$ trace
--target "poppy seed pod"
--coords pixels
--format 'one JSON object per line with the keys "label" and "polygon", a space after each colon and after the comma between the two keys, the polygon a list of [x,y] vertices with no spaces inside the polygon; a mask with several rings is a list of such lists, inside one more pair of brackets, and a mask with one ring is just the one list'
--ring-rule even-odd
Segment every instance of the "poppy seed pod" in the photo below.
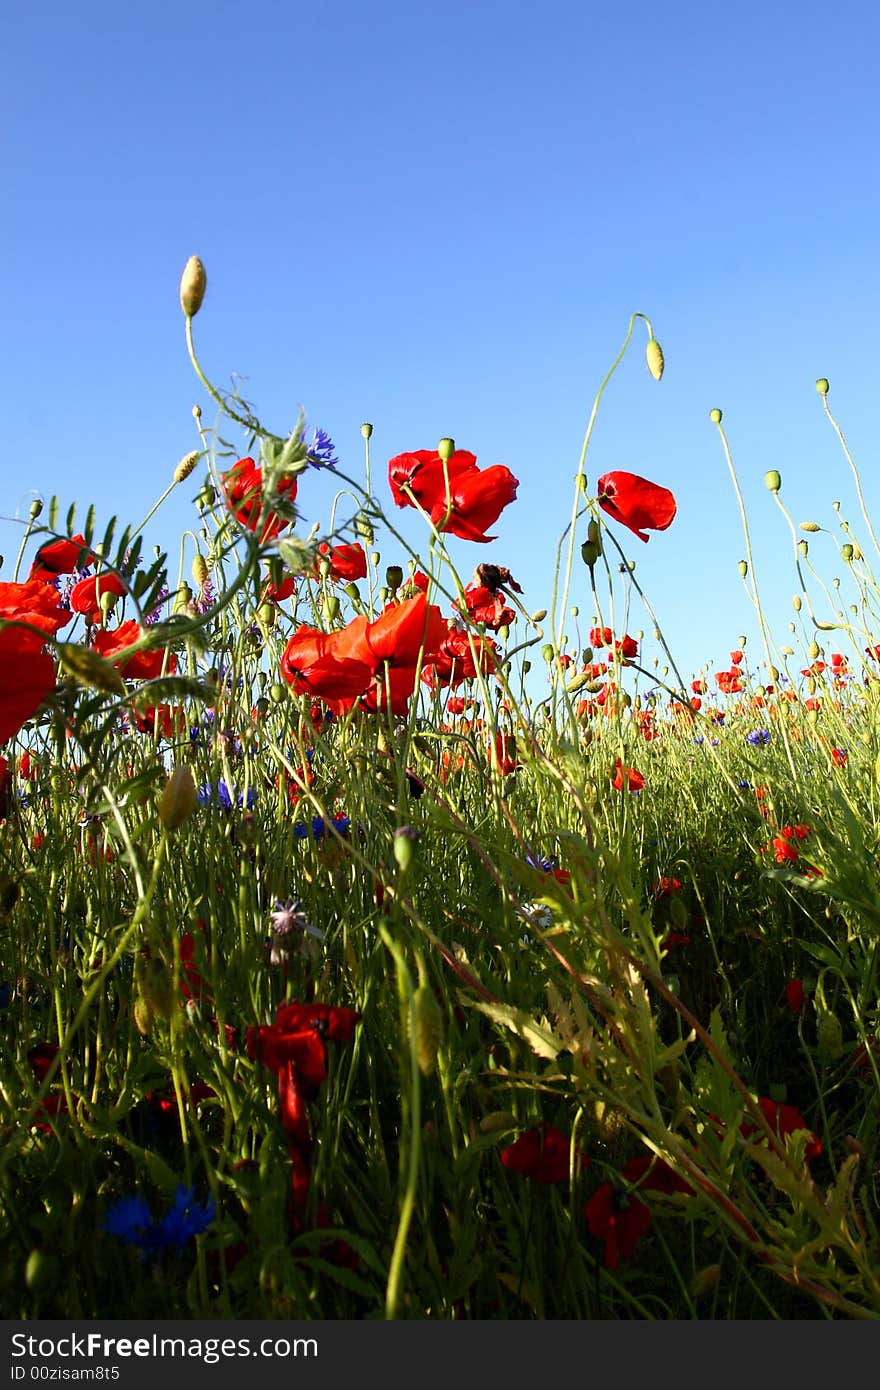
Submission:
{"label": "poppy seed pod", "polygon": [[403,569],[398,565],[389,565],[386,570],[386,584],[392,592],[396,592],[400,587],[403,582]]}
{"label": "poppy seed pod", "polygon": [[369,440],[372,434],[373,430],[372,424],[368,422],[363,422],[360,428],[361,435],[365,440]]}
{"label": "poppy seed pod", "polygon": [[827,378],[821,378],[816,381],[816,389],[818,393],[826,397],[830,388],[829,382]]}
{"label": "poppy seed pod", "polygon": [[447,461],[452,457],[455,452],[455,445],[454,440],[448,437],[445,437],[439,441],[438,448],[438,454],[442,461]]}
{"label": "poppy seed pod", "polygon": [[765,473],[765,485],[770,492],[778,493],[781,487],[781,478],[780,473],[776,470],[770,470]]}
{"label": "poppy seed pod", "polygon": [[401,872],[405,872],[411,864],[415,850],[415,845],[419,837],[416,828],[412,826],[404,826],[395,830],[393,840],[393,851],[395,860]]}
{"label": "poppy seed pod", "polygon": [[713,408],[710,412],[710,421],[716,425],[720,425],[722,418],[722,411],[718,408]]}
{"label": "poppy seed pod", "polygon": [[745,579],[748,572],[748,565],[745,560],[741,560],[738,564],[738,569],[741,577]]}
{"label": "poppy seed pod", "polygon": [[207,283],[205,269],[200,259],[192,255],[187,262],[180,281],[180,301],[183,311],[188,318],[192,318],[199,310],[203,301]]}
{"label": "poppy seed pod", "polygon": [[658,383],[662,377],[665,363],[662,350],[658,341],[652,337],[647,344],[646,351],[646,360],[649,372]]}

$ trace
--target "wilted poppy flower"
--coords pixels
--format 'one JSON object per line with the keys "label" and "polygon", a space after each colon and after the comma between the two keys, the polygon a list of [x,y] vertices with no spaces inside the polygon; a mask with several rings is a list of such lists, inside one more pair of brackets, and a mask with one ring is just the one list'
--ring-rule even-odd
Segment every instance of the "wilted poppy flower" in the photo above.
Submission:
{"label": "wilted poppy flower", "polygon": [[676,514],[677,505],[673,494],[667,489],[629,472],[613,471],[602,476],[597,484],[599,506],[611,517],[627,527],[645,543],[650,538],[644,533],[644,529],[665,530],[670,526]]}
{"label": "wilted poppy flower", "polygon": [[584,1206],[584,1214],[591,1234],[605,1241],[604,1261],[606,1268],[613,1271],[617,1269],[621,1259],[626,1260],[631,1257],[638,1242],[651,1226],[652,1216],[649,1208],[636,1197],[617,1190],[611,1182],[603,1183]]}
{"label": "wilted poppy flower", "polygon": [[[230,509],[241,523],[253,532],[257,531],[263,506],[263,469],[250,457],[245,457],[234,464],[221,478],[225,498]],[[277,537],[283,529],[290,525],[290,519],[284,518],[273,512],[265,516],[260,534],[260,541],[264,543]],[[277,484],[277,495],[292,504],[297,496],[297,479],[294,475],[280,478]]]}
{"label": "wilted poppy flower", "polygon": [[475,455],[463,450],[455,451],[445,464],[438,453],[423,450],[399,455],[389,461],[389,481],[396,506],[418,505],[427,512],[433,524],[441,531],[483,544],[495,538],[484,533],[497,519],[504,507],[514,500],[519,482],[505,466],[495,465],[484,470],[478,469]]}
{"label": "wilted poppy flower", "polygon": [[[516,1141],[502,1150],[500,1156],[502,1164],[510,1171],[531,1179],[540,1184],[553,1184],[569,1180],[571,1157],[570,1138],[553,1125],[544,1123],[528,1130]],[[589,1161],[575,1148],[574,1163],[575,1172]]]}
{"label": "wilted poppy flower", "polygon": [[83,534],[78,534],[68,539],[63,538],[45,543],[36,553],[29,574],[29,579],[51,582],[59,575],[73,573],[79,560],[79,568],[86,569],[91,567],[92,558]]}
{"label": "wilted poppy flower", "polygon": [[494,632],[503,626],[509,626],[516,617],[514,609],[505,604],[504,596],[499,591],[490,589],[485,586],[469,584],[464,588],[464,599],[455,601],[454,606],[473,622],[482,624]]}

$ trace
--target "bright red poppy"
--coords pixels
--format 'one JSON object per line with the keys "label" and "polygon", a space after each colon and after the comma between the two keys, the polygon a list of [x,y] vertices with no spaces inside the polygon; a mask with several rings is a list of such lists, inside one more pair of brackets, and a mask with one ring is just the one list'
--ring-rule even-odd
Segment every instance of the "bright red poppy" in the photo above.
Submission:
{"label": "bright red poppy", "polygon": [[71,620],[70,610],[62,606],[60,596],[53,586],[40,579],[31,579],[24,583],[0,583],[0,623],[9,623],[9,627],[0,627],[0,744],[4,743],[20,730],[54,687],[56,680],[54,659],[44,648],[45,640]]}
{"label": "bright red poppy", "polygon": [[[263,470],[250,456],[237,461],[222,477],[221,481],[227,505],[241,523],[253,532],[257,531],[263,507]],[[260,537],[262,544],[274,539],[290,524],[290,520],[272,512],[264,517]],[[289,476],[280,479],[277,485],[277,494],[292,504],[297,496],[297,477]]]}
{"label": "bright red poppy", "polygon": [[118,654],[144,636],[144,632],[134,620],[129,620],[112,631],[101,629],[96,633],[92,644],[95,651],[106,659],[117,665],[121,675],[130,680],[152,680],[164,674],[173,674],[177,669],[177,661],[173,653],[162,648],[137,652],[126,659],[118,659]]}
{"label": "bright red poppy", "polygon": [[320,573],[321,561],[327,559],[330,564],[330,577],[334,580],[352,582],[366,577],[367,573],[366,555],[363,546],[358,542],[351,544],[341,544],[331,548],[327,542],[322,542],[319,546],[314,572],[317,577]]}
{"label": "bright red poppy", "polygon": [[645,777],[634,768],[628,766],[624,767],[618,757],[615,767],[615,774],[611,784],[615,789],[622,790],[625,784],[630,793],[640,791],[645,787]]}
{"label": "bright red poppy", "polygon": [[479,670],[484,676],[492,673],[497,667],[498,647],[489,637],[450,628],[438,647],[431,661],[425,664],[421,678],[433,688],[449,686],[455,688],[464,680],[473,679]]}
{"label": "bright red poppy", "polygon": [[51,583],[59,574],[71,574],[77,567],[77,561],[82,554],[81,569],[91,568],[92,558],[83,535],[79,534],[68,539],[63,538],[45,543],[37,552],[30,569],[29,578]]}
{"label": "bright red poppy", "polygon": [[455,601],[454,606],[472,622],[482,624],[493,632],[504,626],[509,626],[515,619],[515,610],[505,603],[504,595],[483,585],[469,584],[464,588],[464,599]]}
{"label": "bright red poppy", "polygon": [[77,583],[71,591],[69,599],[70,608],[72,612],[85,615],[94,623],[100,623],[102,619],[101,599],[103,595],[110,594],[118,597],[125,596],[128,592],[128,586],[113,572],[106,571],[96,576],[88,576]]}
{"label": "bright red poppy", "polygon": [[[510,1171],[528,1178],[542,1185],[559,1183],[568,1180],[570,1172],[571,1148],[569,1137],[553,1125],[544,1123],[527,1131],[514,1142],[502,1150],[500,1155],[501,1163]],[[575,1173],[589,1161],[576,1149],[574,1159]]]}
{"label": "bright red poppy", "polygon": [[677,512],[676,500],[669,490],[635,474],[622,471],[612,471],[599,478],[597,485],[599,506],[609,515],[632,531],[645,543],[650,538],[643,532],[647,529],[666,530],[671,524]]}
{"label": "bright red poppy", "polygon": [[519,482],[504,465],[494,465],[486,469],[479,469],[474,454],[461,450],[454,452],[445,464],[437,452],[423,450],[397,455],[389,461],[389,483],[397,507],[417,505],[427,512],[436,528],[464,539],[485,543],[495,538],[486,534],[487,528],[495,522],[504,508],[516,498]]}

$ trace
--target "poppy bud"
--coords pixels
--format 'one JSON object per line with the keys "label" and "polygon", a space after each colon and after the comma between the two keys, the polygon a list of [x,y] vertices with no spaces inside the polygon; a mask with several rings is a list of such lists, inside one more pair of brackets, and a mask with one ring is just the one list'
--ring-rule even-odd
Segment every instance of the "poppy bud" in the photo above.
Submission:
{"label": "poppy bud", "polygon": [[45,1292],[52,1288],[56,1282],[60,1267],[57,1257],[40,1247],[35,1247],[30,1253],[25,1268],[25,1285],[30,1292],[36,1293]]}
{"label": "poppy bud", "polygon": [[800,530],[809,533],[818,533],[821,529],[819,525],[813,522],[804,522],[800,523]]}
{"label": "poppy bud", "polygon": [[674,929],[679,932],[684,932],[689,924],[689,919],[687,909],[680,896],[675,895],[670,898],[669,905],[670,920]]}
{"label": "poppy bud", "polygon": [[545,643],[541,649],[541,653],[544,660],[549,664],[554,659],[554,648],[552,643]]}
{"label": "poppy bud", "polygon": [[827,378],[821,378],[816,381],[816,389],[818,393],[826,397],[830,388],[829,382]]}
{"label": "poppy bud", "polygon": [[371,437],[373,430],[372,424],[368,422],[364,422],[360,427],[360,431],[364,439],[367,440]]}
{"label": "poppy bud", "polygon": [[748,571],[748,565],[745,560],[741,560],[738,564],[739,575],[744,579],[746,578]]}
{"label": "poppy bud", "polygon": [[582,544],[581,551],[582,560],[586,565],[592,569],[600,555],[600,548],[594,543],[588,540]]}
{"label": "poppy bud", "polygon": [[386,583],[392,592],[396,592],[400,587],[403,581],[403,573],[402,568],[398,565],[389,565],[386,570]]}
{"label": "poppy bud", "polygon": [[339,600],[336,596],[331,594],[326,597],[323,606],[325,616],[328,622],[334,621],[338,614],[339,610]]}
{"label": "poppy bud", "polygon": [[699,1298],[704,1296],[712,1290],[720,1277],[721,1273],[721,1264],[712,1264],[696,1272],[692,1278],[690,1288],[693,1298]]}
{"label": "poppy bud", "polygon": [[710,412],[710,421],[718,426],[722,420],[722,411],[717,408],[713,408]]}
{"label": "poppy bud", "polygon": [[174,595],[173,610],[174,614],[181,613],[185,613],[189,604],[193,598],[193,592],[188,584],[183,583]]}
{"label": "poppy bud", "polygon": [[423,1075],[430,1076],[435,1068],[438,1051],[443,1042],[444,1024],[443,1016],[430,985],[422,984],[415,991],[413,997],[413,1005],[415,1017],[415,1034],[416,1052],[419,1068]]}
{"label": "poppy bud", "polygon": [[124,695],[126,690],[123,680],[115,666],[90,648],[68,643],[60,643],[55,647],[62,668],[66,673],[106,694],[115,695]]}
{"label": "poppy bud", "polygon": [[587,533],[587,539],[592,543],[596,545],[601,549],[601,529],[599,523],[595,519],[591,519],[588,524]]}
{"label": "poppy bud", "polygon": [[447,461],[451,458],[455,451],[455,444],[453,439],[446,437],[441,439],[438,445],[438,454],[442,461]]}
{"label": "poppy bud", "polygon": [[524,674],[527,674],[531,669],[531,662],[526,659],[522,663],[522,669]]}
{"label": "poppy bud", "polygon": [[279,683],[275,683],[270,686],[269,693],[271,699],[277,703],[279,703],[285,698],[285,687]]}
{"label": "poppy bud", "polygon": [[658,341],[652,337],[649,341],[646,348],[646,359],[648,368],[653,378],[659,382],[662,376],[664,368],[664,358],[662,350]]}
{"label": "poppy bud", "polygon": [[355,529],[358,535],[362,537],[370,545],[374,544],[375,535],[373,527],[366,516],[359,512],[355,519]]}
{"label": "poppy bud", "polygon": [[809,654],[812,660],[816,660],[820,655],[820,647],[814,640],[810,645],[809,650]]}
{"label": "poppy bud", "polygon": [[852,561],[854,553],[854,547],[850,544],[844,544],[841,549],[841,555],[844,561],[848,563]]}
{"label": "poppy bud", "polygon": [[174,829],[180,826],[191,814],[197,803],[197,792],[191,768],[187,764],[173,769],[160,798],[158,810],[161,822],[166,829]]}
{"label": "poppy bud", "polygon": [[169,1020],[173,1016],[175,1001],[175,994],[172,974],[165,962],[158,958],[141,956],[136,961],[135,978],[141,995],[153,1015]]}
{"label": "poppy bud", "polygon": [[208,577],[209,569],[206,558],[198,551],[192,563],[192,576],[195,583],[201,588],[204,584]]}
{"label": "poppy bud", "polygon": [[802,607],[802,601],[800,597],[796,595],[792,600],[793,607],[796,612],[800,612]]}
{"label": "poppy bud", "polygon": [[415,844],[419,838],[417,829],[412,826],[404,826],[395,830],[393,840],[393,851],[395,860],[402,873],[408,869],[412,861],[415,850]]}
{"label": "poppy bud", "polygon": [[547,616],[547,609],[539,609],[532,614],[530,620],[534,624],[540,624]]}
{"label": "poppy bud", "polygon": [[199,451],[191,451],[182,457],[175,469],[173,475],[173,481],[177,484],[182,483],[194,470],[200,457]]}
{"label": "poppy bud", "polygon": [[768,470],[765,475],[765,485],[767,489],[774,493],[778,493],[781,487],[781,478],[780,473],[776,470]]}
{"label": "poppy bud", "polygon": [[136,1027],[141,1036],[149,1036],[152,1030],[154,1020],[152,1011],[145,998],[139,995],[134,1001],[133,1016]]}
{"label": "poppy bud", "polygon": [[516,1117],[510,1111],[494,1111],[484,1116],[479,1123],[479,1131],[484,1134],[515,1129],[517,1125]]}
{"label": "poppy bud", "polygon": [[801,556],[805,558],[808,553],[808,543],[805,539],[798,542],[797,548]]}
{"label": "poppy bud", "polygon": [[202,304],[206,288],[206,272],[201,260],[195,256],[191,256],[185,266],[180,284],[180,301],[183,311],[188,318],[193,317],[198,311]]}
{"label": "poppy bud", "polygon": [[833,1060],[839,1059],[843,1052],[842,1027],[834,1012],[825,1008],[817,1011],[817,1042],[820,1050],[824,1052]]}
{"label": "poppy bud", "polygon": [[261,605],[257,612],[257,619],[261,626],[268,627],[274,626],[276,613],[275,606],[271,603],[266,603]]}

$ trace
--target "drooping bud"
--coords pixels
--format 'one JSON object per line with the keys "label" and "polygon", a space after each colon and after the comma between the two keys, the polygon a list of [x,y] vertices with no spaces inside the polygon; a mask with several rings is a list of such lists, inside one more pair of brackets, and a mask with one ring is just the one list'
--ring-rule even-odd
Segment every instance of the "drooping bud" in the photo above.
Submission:
{"label": "drooping bud", "polygon": [[590,540],[586,540],[581,547],[581,554],[583,562],[592,569],[598,559],[601,552],[599,546]]}
{"label": "drooping bud", "polygon": [[770,470],[765,473],[765,487],[774,494],[778,493],[781,487],[781,478],[780,473],[776,470]]}
{"label": "drooping bud", "polygon": [[191,570],[193,579],[196,584],[200,588],[204,585],[208,577],[209,571],[209,567],[206,558],[198,551],[193,560]]}
{"label": "drooping bud", "polygon": [[123,695],[127,692],[124,682],[116,667],[92,649],[75,644],[60,643],[55,647],[62,668],[67,674],[88,685],[106,694],[115,695]]}
{"label": "drooping bud", "polygon": [[659,382],[663,374],[665,362],[662,350],[658,341],[652,337],[649,341],[646,348],[646,360],[649,371],[654,379]]}
{"label": "drooping bud", "polygon": [[430,1076],[435,1068],[438,1051],[443,1042],[444,1024],[443,1016],[433,992],[428,984],[421,984],[414,993],[412,1002],[415,1018],[415,1036],[416,1052],[419,1068],[424,1076]]}
{"label": "drooping bud", "polygon": [[180,281],[180,301],[183,311],[188,318],[193,317],[201,307],[206,289],[207,282],[205,269],[200,259],[192,255],[187,262]]}
{"label": "drooping bud", "polygon": [[198,794],[190,765],[182,765],[173,769],[164,788],[159,801],[158,811],[161,822],[166,829],[176,829],[188,819],[197,804]]}
{"label": "drooping bud", "polygon": [[826,1007],[817,1010],[816,1030],[817,1042],[820,1050],[825,1053],[833,1060],[839,1059],[843,1052],[842,1028],[840,1022],[834,1013]]}
{"label": "drooping bud", "polygon": [[822,528],[815,522],[803,522],[799,524],[799,529],[808,533],[818,533]]}
{"label": "drooping bud", "polygon": [[191,451],[182,457],[174,470],[173,481],[177,484],[182,483],[194,470],[200,457],[199,451]]}

